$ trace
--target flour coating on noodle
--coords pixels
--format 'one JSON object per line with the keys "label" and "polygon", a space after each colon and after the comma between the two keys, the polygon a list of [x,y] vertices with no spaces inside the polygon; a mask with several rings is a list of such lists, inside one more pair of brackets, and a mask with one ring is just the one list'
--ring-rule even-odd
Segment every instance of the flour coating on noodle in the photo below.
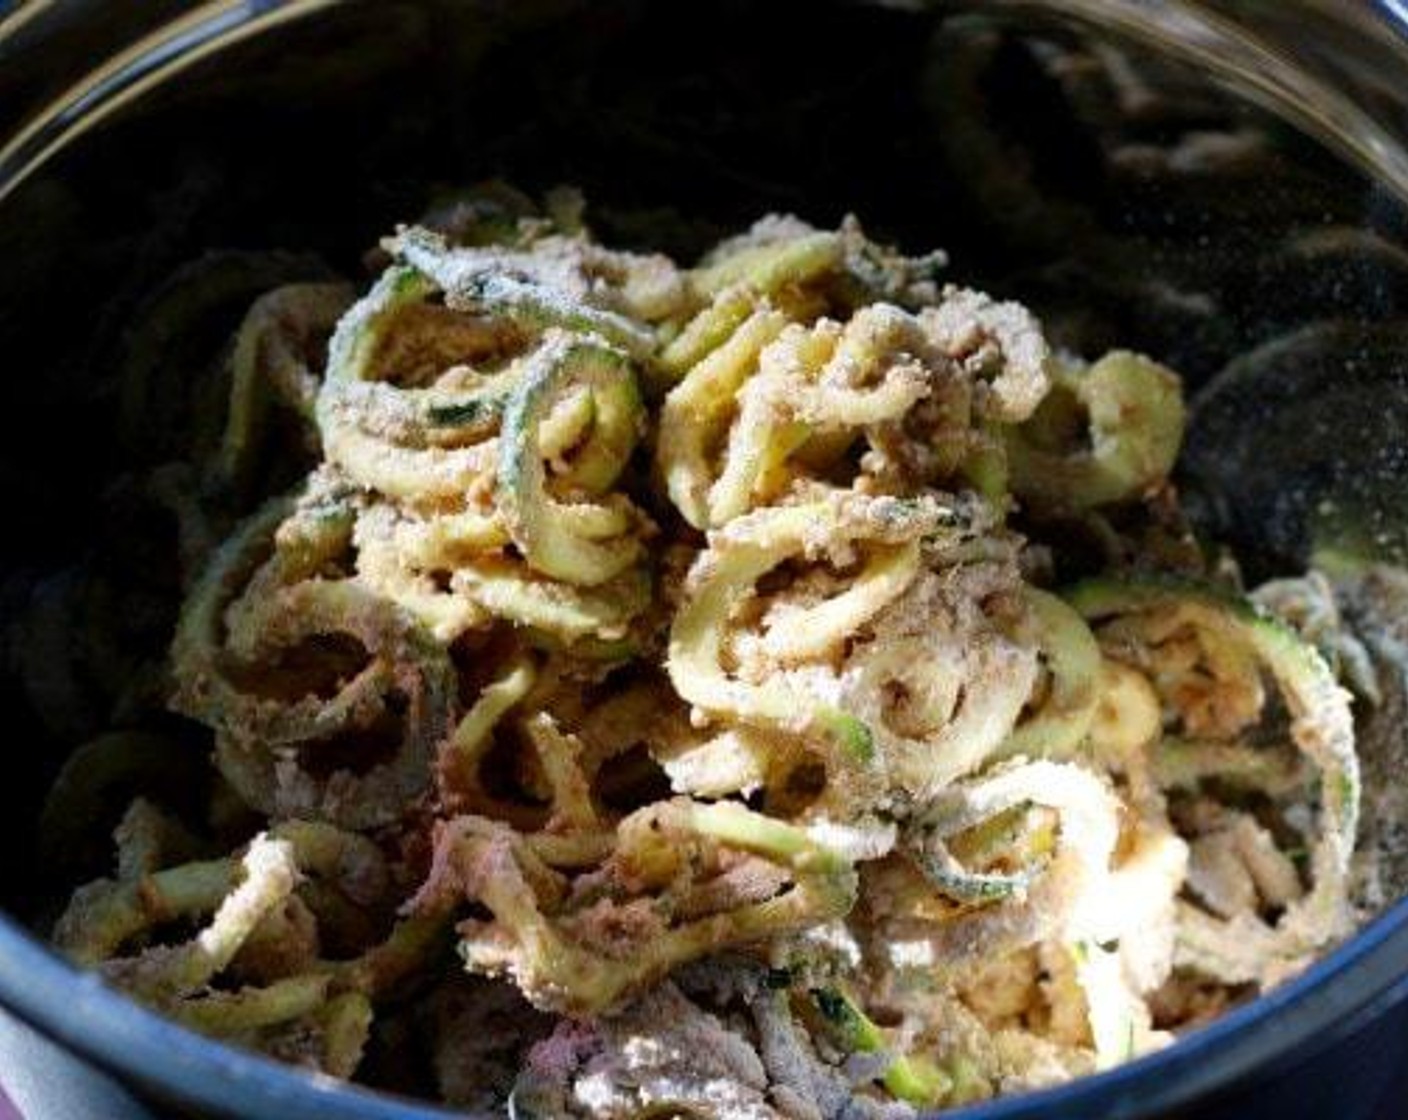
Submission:
{"label": "flour coating on noodle", "polygon": [[[292,284],[260,296],[239,329],[215,484],[186,495],[224,543],[191,547],[165,699],[187,722],[180,743],[118,730],[80,751],[93,782],[133,781],[114,874],[80,887],[53,931],[60,948],[148,1004],[203,1032],[337,1075],[438,1093],[449,1104],[521,1117],[890,1120],[1103,1070],[1169,1043],[1178,1031],[1285,979],[1353,929],[1360,780],[1346,680],[1362,690],[1369,662],[1318,572],[1248,591],[1192,542],[1171,479],[1186,416],[1177,374],[1129,350],[1082,356],[1056,349],[1028,309],[949,282],[942,252],[911,257],[869,238],[853,217],[833,231],[774,214],[687,267],[659,253],[622,252],[595,242],[566,194],[539,210],[500,186],[441,207],[383,240],[371,284]],[[161,751],[189,751],[203,741],[216,775],[207,805],[169,804],[143,785]],[[45,819],[53,832],[85,795],[78,770],[61,777]],[[307,469],[292,491],[251,497],[278,455]],[[1067,549],[1071,524],[1117,538],[1100,561]],[[1153,529],[1181,546],[1145,554],[1139,544]]]}

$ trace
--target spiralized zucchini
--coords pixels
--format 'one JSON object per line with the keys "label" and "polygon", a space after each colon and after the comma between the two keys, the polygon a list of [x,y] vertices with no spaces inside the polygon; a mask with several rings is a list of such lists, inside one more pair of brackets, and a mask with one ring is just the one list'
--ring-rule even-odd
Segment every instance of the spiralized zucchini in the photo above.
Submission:
{"label": "spiralized zucchini", "polygon": [[[1023,500],[1048,510],[1082,511],[1099,506],[1140,497],[1168,478],[1178,454],[1186,421],[1178,376],[1144,356],[1115,350],[1088,367],[1058,362],[1054,387],[1030,422],[1010,430],[1008,445],[1013,491]],[[1089,426],[1085,443],[1069,431],[1083,417]]]}
{"label": "spiralized zucchini", "polygon": [[961,479],[996,500],[1003,488],[1002,450],[993,433],[998,427],[1028,418],[1047,389],[1049,353],[1034,319],[1015,304],[998,304],[977,293],[948,288],[938,305],[912,313],[887,302],[864,305],[842,324],[823,316],[806,328],[764,299],[751,301],[746,289],[726,288],[706,314],[713,317],[688,354],[696,360],[662,404],[658,453],[669,494],[683,516],[697,528],[720,526],[757,505],[774,501],[802,478],[832,475],[857,441],[870,447],[859,459],[859,484],[876,475],[888,491],[904,493]]}
{"label": "spiralized zucchini", "polygon": [[308,425],[313,416],[328,339],[354,298],[349,285],[336,282],[285,285],[262,296],[252,304],[235,338],[231,359],[229,410],[220,453],[222,471],[233,486],[247,485],[251,464],[257,459],[258,445],[272,405],[291,411],[302,425]]}
{"label": "spiralized zucchini", "polygon": [[[1347,892],[1360,788],[1347,698],[1317,647],[1365,677],[1334,609],[1279,583],[1260,594],[1312,637],[1312,646],[1183,549],[1141,548],[1179,522],[1170,473],[1185,423],[1178,377],[1147,358],[1116,350],[1090,364],[1054,352],[1030,311],[936,279],[942,254],[910,258],[868,239],[852,218],[833,231],[774,215],[683,269],[664,256],[608,250],[590,238],[578,195],[556,192],[543,206],[499,183],[451,195],[382,244],[364,296],[332,283],[276,285],[248,311],[233,346],[222,440],[144,481],[179,518],[185,594],[169,655],[170,706],[89,741],[62,772],[44,813],[43,851],[56,869],[92,872],[114,824],[115,874],[77,889],[53,934],[71,958],[197,1030],[341,1076],[425,1068],[451,1104],[527,1117],[899,1118],[1080,1075],[1159,1047],[1202,1008],[1277,982],[1352,928]],[[291,479],[289,451],[320,458],[302,483],[245,515],[257,491]],[[1098,569],[1061,534],[1075,522],[1113,559]],[[145,350],[134,401],[156,384]],[[1092,576],[1063,590],[1050,572]]]}
{"label": "spiralized zucchini", "polygon": [[[740,943],[782,936],[845,914],[854,900],[855,876],[848,862],[791,827],[728,803],[705,805],[671,801],[644,808],[618,824],[616,842],[585,896],[536,857],[513,830],[482,818],[464,817],[448,822],[436,840],[441,863],[432,873],[428,891],[459,890],[479,899],[493,914],[492,921],[461,924],[461,952],[470,968],[494,974],[506,971],[528,998],[541,1007],[574,1015],[601,1013],[683,962]],[[730,852],[752,854],[753,864],[728,859]]]}
{"label": "spiralized zucchini", "polygon": [[[1310,888],[1302,894],[1298,874],[1264,831],[1253,825],[1251,845],[1242,840],[1240,857],[1257,889],[1220,922],[1190,903],[1180,907],[1180,960],[1225,982],[1267,982],[1282,975],[1288,961],[1297,962],[1351,929],[1346,886],[1357,827],[1360,790],[1349,697],[1318,652],[1286,626],[1244,598],[1172,580],[1093,581],[1072,590],[1071,602],[1088,617],[1105,623],[1098,632],[1109,648],[1144,672],[1184,728],[1207,735],[1215,745],[1256,731],[1265,707],[1264,684],[1274,685],[1290,719],[1282,733],[1318,770],[1318,801],[1309,862]],[[1264,921],[1259,911],[1267,907],[1282,911],[1274,926]],[[1217,909],[1220,901],[1205,887],[1199,893]],[[1268,782],[1262,782],[1268,796],[1279,792]],[[1276,749],[1268,744],[1255,748],[1268,753]],[[1212,766],[1207,777],[1217,778],[1219,768]],[[1229,770],[1236,755],[1224,755]]]}
{"label": "spiralized zucchini", "polygon": [[[326,577],[346,546],[349,528],[348,507],[274,501],[245,524],[223,547],[187,601],[173,645],[177,708],[215,728],[215,758],[225,779],[251,805],[275,817],[318,816],[352,829],[390,823],[426,787],[435,746],[445,734],[453,710],[455,683],[450,659],[414,617],[354,579]],[[319,665],[316,651],[341,637],[342,657]],[[390,760],[376,760],[376,734],[396,740]],[[334,763],[319,774],[304,757],[320,751]],[[358,739],[373,761],[363,764],[357,757]]]}
{"label": "spiralized zucchini", "polygon": [[[409,919],[398,924],[384,943],[368,945],[357,957],[333,961],[320,957],[320,924],[339,913],[327,900],[336,896],[342,908],[385,906],[390,880],[382,853],[366,839],[319,823],[291,822],[254,837],[241,857],[189,863],[90,884],[77,893],[56,927],[55,941],[80,963],[99,964],[109,980],[201,1032],[249,1044],[278,1047],[280,1033],[296,1032],[303,1058],[339,1076],[352,1076],[370,1034],[371,998],[434,956],[444,922],[434,917]],[[182,919],[208,920],[194,939],[173,945],[154,945],[124,957],[121,949],[159,927]],[[218,977],[239,982],[239,987],[212,987]]]}
{"label": "spiralized zucchini", "polygon": [[[639,354],[643,330],[615,311],[602,309],[588,271],[608,263],[585,251],[510,255],[499,249],[456,249],[423,230],[390,243],[400,258],[340,323],[329,347],[329,369],[316,406],[327,458],[374,498],[356,526],[360,576],[446,640],[498,617],[558,635],[568,643],[584,638],[620,639],[648,598],[639,561],[644,517],[614,486],[642,434],[643,412],[632,362],[619,345]],[[633,306],[631,275],[627,268],[621,278],[624,306]]]}

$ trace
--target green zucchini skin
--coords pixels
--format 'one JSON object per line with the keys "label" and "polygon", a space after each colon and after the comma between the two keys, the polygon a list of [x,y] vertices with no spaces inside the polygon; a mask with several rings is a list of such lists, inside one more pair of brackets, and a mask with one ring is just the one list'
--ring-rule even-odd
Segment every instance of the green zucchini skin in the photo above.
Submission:
{"label": "green zucchini skin", "polygon": [[455,428],[489,426],[496,424],[501,419],[508,400],[508,393],[502,390],[494,391],[487,389],[448,403],[429,405],[426,409],[426,421],[433,426]]}
{"label": "green zucchini skin", "polygon": [[[810,990],[809,994],[827,1027],[839,1045],[856,1053],[877,1053],[890,1048],[885,1034],[852,999],[836,988],[818,987]],[[898,1099],[920,1106],[940,1103],[952,1089],[952,1079],[938,1066],[924,1058],[897,1053],[879,1078],[886,1089]]]}
{"label": "green zucchini skin", "polygon": [[[243,524],[216,554],[190,594],[178,624],[171,655],[176,684],[172,707],[216,730],[216,766],[241,797],[267,814],[323,819],[351,831],[377,827],[397,820],[429,784],[429,763],[452,718],[453,669],[447,652],[413,616],[354,579],[322,577],[325,567],[345,551],[352,532],[351,506],[335,503],[326,508],[300,508],[295,495],[273,499]],[[246,682],[249,667],[303,641],[343,633],[354,634],[369,652],[368,664],[340,685],[334,697],[304,696],[290,704],[270,706]],[[356,730],[368,711],[381,710],[398,689],[413,698],[396,755],[357,775],[344,769],[319,777],[301,769],[297,795],[290,794],[278,778],[279,755]]]}
{"label": "green zucchini skin", "polygon": [[578,535],[553,512],[558,503],[548,493],[547,474],[540,450],[539,428],[555,400],[572,385],[586,386],[594,395],[595,425],[584,454],[588,459],[585,481],[595,490],[608,486],[622,471],[641,434],[644,407],[630,362],[624,353],[593,339],[556,336],[529,361],[525,375],[508,400],[501,433],[497,491],[499,505],[514,541],[532,567],[543,574],[579,585],[594,586],[607,582],[631,567],[641,557],[641,545],[633,535],[600,541]]}
{"label": "green zucchini skin", "polygon": [[1357,761],[1345,695],[1328,663],[1314,646],[1300,638],[1287,624],[1245,596],[1185,577],[1164,575],[1147,575],[1131,579],[1092,578],[1067,588],[1062,597],[1090,622],[1115,615],[1192,603],[1205,612],[1209,618],[1251,646],[1283,688],[1297,718],[1330,709],[1343,716],[1335,721],[1334,735],[1314,753],[1326,776],[1326,807],[1340,819],[1338,823],[1352,839],[1356,827],[1360,792]]}
{"label": "green zucchini skin", "polygon": [[1278,953],[1291,957],[1316,950],[1345,931],[1346,918],[1343,900],[1358,826],[1361,792],[1360,772],[1348,695],[1319,651],[1279,619],[1241,594],[1182,577],[1149,575],[1123,579],[1093,578],[1066,589],[1064,599],[1092,624],[1117,616],[1166,609],[1191,610],[1194,623],[1250,648],[1278,685],[1290,716],[1290,738],[1320,772],[1320,835],[1312,852],[1312,891],[1286,911],[1272,933]]}
{"label": "green zucchini skin", "polygon": [[[1141,355],[1115,350],[1083,369],[1058,368],[1056,389],[1069,395],[1066,399],[1087,414],[1091,448],[1064,452],[1047,451],[1029,438],[1028,428],[1037,425],[1033,422],[1008,429],[1007,446],[1012,491],[1022,500],[1044,510],[1078,513],[1111,503],[1137,498],[1158,486],[1171,472],[1182,442],[1186,421],[1180,379],[1171,371]],[[1048,396],[1047,410],[1055,406],[1060,397]]]}
{"label": "green zucchini skin", "polygon": [[1313,645],[1304,641],[1284,622],[1245,596],[1209,583],[1177,575],[1147,574],[1136,577],[1092,577],[1063,589],[1060,596],[1088,621],[1097,621],[1118,614],[1174,606],[1181,602],[1193,602],[1216,615],[1253,645],[1275,672],[1302,687],[1319,689],[1334,684],[1332,671]]}
{"label": "green zucchini skin", "polygon": [[[380,379],[374,366],[380,349],[401,315],[435,297],[439,290],[432,278],[411,266],[393,266],[345,317],[330,341],[327,380],[334,389],[359,382],[376,382]],[[472,389],[458,390],[397,388],[397,392],[412,404],[422,427],[464,429],[463,435],[491,435],[497,430],[515,375],[512,366]],[[486,325],[485,334],[493,333]]]}

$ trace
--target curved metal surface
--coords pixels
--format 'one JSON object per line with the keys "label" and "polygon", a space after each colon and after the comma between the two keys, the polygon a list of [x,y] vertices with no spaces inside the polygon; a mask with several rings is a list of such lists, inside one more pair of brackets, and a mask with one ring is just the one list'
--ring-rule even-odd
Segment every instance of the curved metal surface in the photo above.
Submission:
{"label": "curved metal surface", "polygon": [[983,0],[982,10],[1037,14],[1057,8],[1064,15],[1118,31],[1218,75],[1249,100],[1294,123],[1391,189],[1400,200],[1408,201],[1408,5],[1401,0],[1379,0],[1378,8],[1335,0],[1307,0],[1294,4],[1271,0],[1068,0],[1058,5],[1022,0]]}
{"label": "curved metal surface", "polygon": [[195,7],[138,39],[92,70],[23,124],[0,150],[0,202],[61,149],[165,81],[217,51],[339,1],[335,0],[213,0]]}

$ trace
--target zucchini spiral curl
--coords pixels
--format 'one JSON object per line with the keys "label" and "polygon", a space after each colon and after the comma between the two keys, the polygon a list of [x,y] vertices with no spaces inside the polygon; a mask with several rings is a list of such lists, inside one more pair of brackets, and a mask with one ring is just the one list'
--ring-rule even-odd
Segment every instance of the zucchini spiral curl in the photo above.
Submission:
{"label": "zucchini spiral curl", "polygon": [[862,307],[843,323],[823,317],[808,325],[789,321],[788,313],[742,291],[730,290],[717,299],[742,306],[755,298],[756,306],[727,332],[720,331],[662,405],[658,453],[668,493],[681,513],[696,528],[717,527],[752,508],[773,502],[800,479],[834,478],[859,441],[867,447],[850,473],[890,492],[909,492],[958,480],[998,498],[1006,487],[999,428],[1028,418],[1047,390],[1049,352],[1034,318],[1015,304],[998,304],[979,294],[950,288],[938,305],[913,313],[884,301]]}
{"label": "zucchini spiral curl", "polygon": [[433,234],[413,229],[389,244],[401,258],[341,323],[330,345],[329,370],[317,407],[326,455],[374,499],[356,525],[359,577],[421,618],[439,637],[450,638],[498,616],[569,643],[584,639],[620,640],[650,595],[638,536],[648,521],[628,498],[614,489],[643,431],[644,414],[630,353],[641,351],[646,334],[629,319],[594,302],[584,257],[448,247]]}
{"label": "zucchini spiral curl", "polygon": [[460,924],[462,954],[471,970],[507,974],[537,1006],[576,1015],[604,1012],[686,962],[731,945],[782,936],[845,914],[854,900],[855,874],[849,862],[796,828],[728,802],[705,805],[678,798],[647,807],[620,822],[612,852],[598,873],[571,880],[550,869],[514,830],[479,817],[460,817],[443,824],[436,838],[436,864],[415,905],[434,909],[463,896],[483,904],[493,915],[489,921],[473,919]]}
{"label": "zucchini spiral curl", "polygon": [[[673,622],[667,667],[677,692],[707,716],[803,738],[845,776],[834,783],[838,795],[924,798],[977,765],[1010,733],[1033,687],[1036,653],[1009,634],[1026,610],[1015,590],[1020,583],[1001,538],[983,538],[984,506],[962,508],[935,498],[909,499],[835,492],[816,501],[755,511],[712,533],[689,578],[688,600]],[[790,567],[796,570],[791,588],[760,595],[759,583]]]}
{"label": "zucchini spiral curl", "polygon": [[221,548],[188,599],[171,652],[177,684],[174,706],[214,729],[219,770],[246,802],[274,818],[310,815],[354,830],[395,821],[426,788],[436,746],[449,731],[455,700],[454,672],[446,652],[414,616],[368,589],[345,570],[353,511],[346,495],[313,491],[300,500],[278,499],[259,511]]}
{"label": "zucchini spiral curl", "polygon": [[248,485],[276,408],[292,414],[303,433],[305,442],[317,443],[313,419],[329,337],[355,297],[351,287],[343,283],[286,284],[263,295],[252,304],[236,335],[230,359],[230,393],[226,425],[219,453],[219,467],[228,484],[240,491]]}
{"label": "zucchini spiral curl", "polygon": [[[1166,480],[1177,458],[1185,426],[1185,414],[1179,381],[1170,371],[1144,356],[1115,350],[1089,366],[1062,361],[1055,363],[1054,385],[1031,420],[1008,431],[1007,449],[1015,494],[1045,511],[1081,512],[1101,505],[1140,498]],[[1077,433],[1083,420],[1089,431],[1084,439]]]}
{"label": "zucchini spiral curl", "polygon": [[[339,1077],[351,1077],[359,1064],[369,1036],[373,1003],[438,954],[446,925],[438,916],[402,918],[383,933],[366,915],[386,907],[392,881],[384,855],[367,839],[323,823],[293,820],[256,836],[239,856],[162,866],[90,884],[77,893],[56,927],[55,940],[77,963],[98,967],[111,982],[196,1030],[304,1062]],[[193,939],[171,943],[155,941],[173,923],[204,922]],[[322,955],[328,946],[342,949],[336,960]],[[347,914],[359,916],[349,927]]]}
{"label": "zucchini spiral curl", "polygon": [[[943,896],[959,903],[992,903],[941,920],[928,935],[940,959],[950,960],[1013,949],[1077,929],[1090,893],[1107,873],[1118,836],[1118,805],[1110,790],[1098,777],[1078,767],[1048,761],[1013,765],[947,788],[912,819],[907,832],[907,848],[923,875]],[[980,866],[1000,853],[1007,859],[1019,855],[1012,870],[988,871]]]}
{"label": "zucchini spiral curl", "polygon": [[[1071,604],[1093,622],[1106,655],[1135,674],[1124,684],[1124,712],[1163,708],[1172,715],[1171,735],[1156,718],[1144,720],[1156,775],[1170,785],[1192,789],[1194,797],[1186,809],[1194,838],[1189,898],[1179,905],[1178,960],[1227,983],[1271,983],[1315,950],[1342,935],[1350,922],[1346,890],[1359,812],[1360,786],[1348,697],[1317,650],[1251,601],[1216,589],[1175,580],[1091,581],[1071,591]],[[1266,827],[1252,816],[1220,807],[1204,783],[1222,779],[1268,796],[1273,806],[1286,792],[1286,746],[1299,751],[1317,772],[1318,800],[1313,824],[1302,824],[1310,887],[1302,889],[1300,872]],[[1274,712],[1279,706],[1286,714],[1279,729]],[[1138,726],[1137,715],[1126,715],[1123,722]],[[1274,688],[1279,703],[1270,701],[1267,686]],[[1273,923],[1263,915],[1280,911]]]}
{"label": "zucchini spiral curl", "polygon": [[[943,254],[910,258],[867,238],[853,218],[830,230],[773,215],[684,268],[665,257],[597,245],[575,192],[553,191],[543,207],[501,183],[445,196],[367,256],[375,277],[360,298],[319,271],[216,269],[252,306],[240,323],[221,294],[167,292],[137,351],[133,408],[172,379],[158,358],[182,317],[240,324],[224,365],[203,366],[199,397],[227,401],[190,434],[191,455],[125,479],[130,508],[160,520],[164,539],[144,549],[118,534],[129,568],[170,553],[133,593],[103,571],[35,582],[37,604],[6,645],[48,721],[83,743],[61,767],[41,819],[48,868],[79,881],[53,937],[77,963],[194,1029],[335,1075],[434,1093],[474,1114],[588,1120],[670,1115],[891,1120],[1076,1077],[1158,1048],[1185,1026],[1291,974],[1351,928],[1360,777],[1342,671],[1371,702],[1395,702],[1318,575],[1240,593],[1234,564],[1202,554],[1170,479],[1186,416],[1178,377],[1149,358],[1116,349],[1090,362],[1056,349],[1028,309],[937,279]],[[121,629],[86,625],[152,599],[168,588],[136,686],[124,680]],[[618,228],[648,228],[659,216],[624,215]]]}

